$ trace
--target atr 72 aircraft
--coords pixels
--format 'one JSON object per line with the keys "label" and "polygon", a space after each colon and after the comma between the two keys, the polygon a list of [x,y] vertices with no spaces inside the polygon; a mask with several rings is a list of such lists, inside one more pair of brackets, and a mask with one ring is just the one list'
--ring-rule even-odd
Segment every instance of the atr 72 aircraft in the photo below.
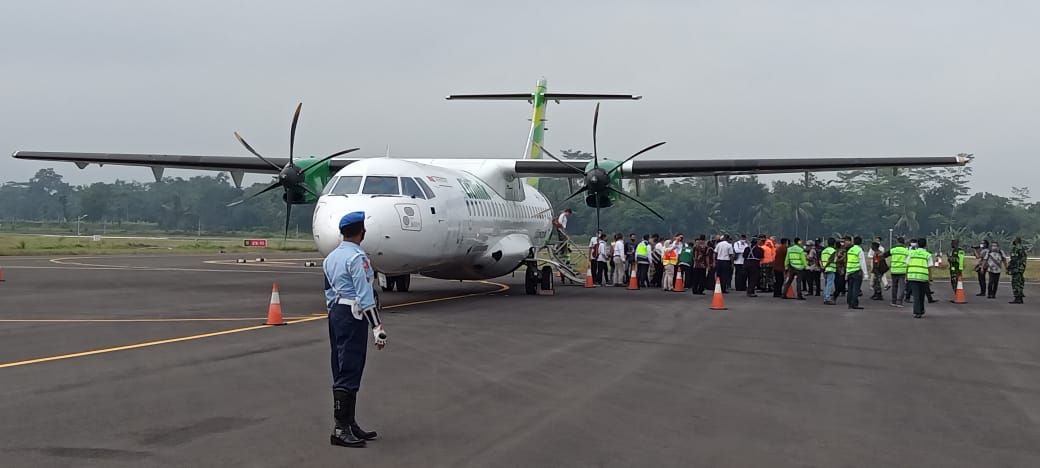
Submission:
{"label": "atr 72 aircraft", "polygon": [[[548,101],[581,100],[641,99],[634,95],[570,93],[549,93],[543,78],[532,93],[450,95],[448,100],[527,100],[533,107],[531,130],[522,159],[395,159],[385,158],[341,159],[336,157],[358,150],[344,150],[323,158],[294,159],[293,151],[300,106],[292,119],[288,158],[264,158],[236,132],[235,136],[255,158],[242,157],[17,151],[13,158],[73,162],[82,169],[90,163],[149,166],[159,181],[165,168],[228,171],[239,187],[244,173],[277,173],[277,181],[252,197],[282,187],[287,207],[286,228],[292,204],[317,203],[312,222],[314,242],[324,257],[341,242],[337,227],[340,217],[350,211],[365,211],[367,235],[363,245],[379,275],[384,290],[408,291],[410,274],[417,273],[434,278],[458,280],[486,279],[503,276],[527,264],[526,291],[532,295],[540,287],[551,287],[552,269],[546,265],[539,271],[535,253],[545,245],[552,231],[553,210],[547,198],[535,188],[539,177],[582,177],[585,183],[570,198],[584,194],[587,205],[599,209],[611,206],[621,196],[654,211],[620,189],[623,178],[704,176],[964,165],[968,160],[962,156],[928,157],[756,159],[634,159],[664,142],[654,144],[621,161],[598,158],[595,140],[599,109],[598,103],[593,125],[593,160],[560,160],[544,149],[545,114]],[[543,152],[553,160],[541,159]]]}

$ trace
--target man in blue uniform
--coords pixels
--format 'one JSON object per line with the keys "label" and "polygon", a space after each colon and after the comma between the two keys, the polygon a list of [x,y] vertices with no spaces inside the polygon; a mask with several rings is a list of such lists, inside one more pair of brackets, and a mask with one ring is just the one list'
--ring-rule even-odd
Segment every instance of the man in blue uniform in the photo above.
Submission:
{"label": "man in blue uniform", "polygon": [[367,440],[376,439],[376,432],[363,431],[355,419],[356,398],[365,364],[369,329],[373,333],[376,349],[385,347],[387,336],[380,320],[373,287],[374,272],[365,253],[359,246],[365,237],[364,212],[351,212],[341,218],[339,226],[343,240],[338,248],[329,254],[323,262],[325,277],[325,290],[331,348],[331,364],[333,380],[334,410],[335,427],[330,439],[331,444],[349,447],[364,447]]}

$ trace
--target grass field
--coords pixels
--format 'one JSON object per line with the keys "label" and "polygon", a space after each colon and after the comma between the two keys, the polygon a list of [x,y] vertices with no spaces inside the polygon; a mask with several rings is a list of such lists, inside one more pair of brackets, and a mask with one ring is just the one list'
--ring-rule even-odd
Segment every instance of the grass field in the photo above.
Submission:
{"label": "grass field", "polygon": [[283,251],[314,251],[316,247],[311,239],[291,239],[284,243],[279,239],[268,239],[269,248],[245,247],[243,243],[244,238],[224,238],[206,237],[197,239],[168,237],[112,238],[103,237],[97,242],[90,237],[5,234],[0,236],[0,256],[63,255],[147,254],[164,253],[276,252]]}

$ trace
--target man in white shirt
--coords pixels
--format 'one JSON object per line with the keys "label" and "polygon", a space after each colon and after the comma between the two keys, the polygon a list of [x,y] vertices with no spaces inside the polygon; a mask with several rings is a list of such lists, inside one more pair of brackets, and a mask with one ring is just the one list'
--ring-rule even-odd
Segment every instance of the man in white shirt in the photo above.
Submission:
{"label": "man in white shirt", "polygon": [[612,252],[613,262],[611,270],[612,270],[613,284],[616,286],[623,286],[627,285],[627,281],[629,274],[626,270],[625,247],[624,234],[618,233],[615,234]]}
{"label": "man in white shirt", "polygon": [[716,257],[716,274],[721,284],[722,293],[728,293],[730,286],[732,271],[732,261],[735,255],[733,247],[729,241],[730,235],[725,235],[716,245],[715,249]]}
{"label": "man in white shirt", "polygon": [[735,291],[746,291],[748,282],[745,274],[744,265],[744,252],[750,245],[747,240],[746,234],[741,234],[740,239],[732,246],[735,253],[735,258],[733,261],[735,272]]}
{"label": "man in white shirt", "polygon": [[599,272],[599,276],[595,277],[598,283],[602,286],[608,285],[610,281],[609,274],[609,269],[608,265],[611,258],[610,247],[611,243],[607,242],[605,233],[600,235],[598,250],[597,260]]}
{"label": "man in white shirt", "polygon": [[566,232],[570,214],[571,215],[573,211],[569,208],[565,208],[559,215],[556,219],[554,224],[557,230],[558,236],[560,241],[564,242],[568,240],[568,236]]}
{"label": "man in white shirt", "polygon": [[588,255],[591,273],[594,282],[598,282],[599,276],[598,254],[599,248],[599,238],[602,234],[602,230],[597,230],[596,235],[590,238],[588,246]]}

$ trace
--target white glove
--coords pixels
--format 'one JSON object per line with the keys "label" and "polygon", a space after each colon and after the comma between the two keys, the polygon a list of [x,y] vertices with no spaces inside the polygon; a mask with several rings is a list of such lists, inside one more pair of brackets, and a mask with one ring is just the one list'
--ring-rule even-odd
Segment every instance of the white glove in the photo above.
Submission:
{"label": "white glove", "polygon": [[386,345],[387,339],[387,334],[382,324],[372,329],[374,337],[374,342],[377,349],[382,349]]}

